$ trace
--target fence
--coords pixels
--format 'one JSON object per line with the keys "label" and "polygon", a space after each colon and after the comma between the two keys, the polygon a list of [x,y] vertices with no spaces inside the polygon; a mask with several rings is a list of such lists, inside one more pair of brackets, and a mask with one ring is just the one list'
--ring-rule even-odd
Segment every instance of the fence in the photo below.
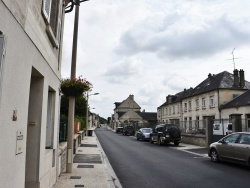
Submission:
{"label": "fence", "polygon": [[[171,123],[179,125],[180,129],[181,129],[182,133],[186,134],[197,135],[206,135],[206,124],[205,120],[199,120],[181,121],[177,120],[176,121],[172,121],[168,122]],[[135,122],[128,125],[133,125],[136,131],[140,129],[141,128],[155,128],[156,125],[160,124],[164,124],[167,122],[161,122],[145,123],[141,123]],[[238,121],[237,124],[240,124],[238,131],[243,131],[250,132],[250,119],[241,119],[239,123]],[[233,121],[230,119],[214,119],[213,121],[213,125],[215,123],[219,123],[223,125],[223,127],[228,127],[225,125],[227,125]],[[124,127],[126,124],[121,124],[120,126]]]}
{"label": "fence", "polygon": [[67,141],[67,130],[68,124],[64,122],[60,122],[59,137],[59,142],[62,142]]}

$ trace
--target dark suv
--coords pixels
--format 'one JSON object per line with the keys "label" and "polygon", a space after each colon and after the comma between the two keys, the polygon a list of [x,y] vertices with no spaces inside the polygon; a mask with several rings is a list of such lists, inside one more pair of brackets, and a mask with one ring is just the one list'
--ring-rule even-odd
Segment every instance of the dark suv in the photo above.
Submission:
{"label": "dark suv", "polygon": [[159,126],[158,124],[150,135],[150,142],[152,143],[157,142],[159,146],[160,145],[161,145],[172,142],[174,143],[174,145],[178,146],[181,139],[181,132],[179,126],[175,124],[160,124]]}
{"label": "dark suv", "polygon": [[131,136],[135,135],[135,130],[133,126],[128,125],[124,127],[123,131],[123,135],[133,135]]}

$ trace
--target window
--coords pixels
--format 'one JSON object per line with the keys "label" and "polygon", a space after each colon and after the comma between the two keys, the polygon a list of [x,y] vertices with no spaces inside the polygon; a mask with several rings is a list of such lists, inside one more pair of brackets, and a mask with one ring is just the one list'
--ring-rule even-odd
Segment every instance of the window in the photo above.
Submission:
{"label": "window", "polygon": [[199,99],[196,99],[196,108],[198,111],[199,107]]}
{"label": "window", "polygon": [[187,103],[184,103],[184,110],[186,113],[187,109]]}
{"label": "window", "polygon": [[178,115],[180,112],[180,105],[178,104],[177,111]]}
{"label": "window", "polygon": [[227,143],[235,143],[237,139],[239,136],[239,134],[237,133],[232,135],[231,135],[225,138],[224,137],[224,142]]}
{"label": "window", "polygon": [[162,132],[163,131],[163,127],[161,126],[160,126],[156,128],[157,133],[158,132]]}
{"label": "window", "polygon": [[202,98],[202,108],[205,109],[206,107],[206,102],[205,98]]}
{"label": "window", "polygon": [[210,96],[210,107],[215,107],[214,100],[214,96]]}
{"label": "window", "polygon": [[168,108],[166,108],[166,115],[168,115]]}
{"label": "window", "polygon": [[60,43],[60,37],[62,21],[62,0],[43,0],[43,7],[42,12],[46,22],[47,26],[46,30],[49,37],[52,42],[53,46],[58,48]]}
{"label": "window", "polygon": [[175,106],[173,106],[173,114],[175,114]]}
{"label": "window", "polygon": [[48,148],[52,149],[53,147],[54,131],[54,119],[55,103],[55,92],[53,91],[48,91],[48,95],[47,108],[47,116],[46,133],[46,148]]}
{"label": "window", "polygon": [[171,107],[169,107],[169,115],[171,115]]}
{"label": "window", "polygon": [[250,144],[250,135],[248,134],[242,134],[242,136],[240,138],[239,143],[242,144]]}
{"label": "window", "polygon": [[190,100],[189,102],[189,111],[193,110],[192,109],[192,104]]}

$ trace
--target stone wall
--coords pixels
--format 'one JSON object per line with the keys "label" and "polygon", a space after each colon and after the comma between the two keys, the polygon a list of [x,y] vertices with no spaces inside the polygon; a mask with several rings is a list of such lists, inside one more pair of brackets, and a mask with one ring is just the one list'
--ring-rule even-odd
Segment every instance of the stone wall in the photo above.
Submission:
{"label": "stone wall", "polygon": [[202,135],[194,135],[186,134],[182,134],[182,138],[181,142],[184,143],[195,145],[203,147],[207,147],[206,140],[206,136]]}

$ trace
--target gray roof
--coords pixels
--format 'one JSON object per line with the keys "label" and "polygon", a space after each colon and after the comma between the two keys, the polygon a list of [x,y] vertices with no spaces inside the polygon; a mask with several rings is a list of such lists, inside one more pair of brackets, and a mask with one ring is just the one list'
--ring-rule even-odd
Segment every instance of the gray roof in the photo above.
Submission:
{"label": "gray roof", "polygon": [[247,90],[246,92],[238,96],[231,101],[221,106],[221,109],[232,108],[243,106],[249,106],[250,104],[250,90]]}
{"label": "gray roof", "polygon": [[206,79],[193,89],[192,96],[204,93],[218,89],[230,89],[234,90],[243,89],[250,89],[250,83],[247,81],[245,81],[245,85],[244,87],[236,86],[234,84],[234,75],[226,71],[220,73],[215,75],[211,75],[211,77]]}
{"label": "gray roof", "polygon": [[143,119],[144,120],[148,120],[146,121],[153,120],[151,121],[157,120],[157,113],[155,112],[137,112]]}
{"label": "gray roof", "polygon": [[245,80],[245,85],[244,87],[236,86],[234,84],[234,75],[226,71],[223,71],[223,72],[213,75],[210,74],[207,78],[194,88],[187,89],[172,96],[172,101],[163,103],[160,107],[164,106],[165,105],[181,101],[183,99],[188,98],[188,97],[197,95],[211,91],[219,89],[224,89],[241,90],[245,90],[250,89],[250,82],[246,81]]}
{"label": "gray roof", "polygon": [[[157,113],[155,112],[145,112],[135,111],[135,113],[136,113],[140,116],[141,116],[143,120],[148,120],[146,121],[151,120],[157,120]],[[125,114],[127,112],[117,112],[118,116],[118,118],[119,118]]]}

